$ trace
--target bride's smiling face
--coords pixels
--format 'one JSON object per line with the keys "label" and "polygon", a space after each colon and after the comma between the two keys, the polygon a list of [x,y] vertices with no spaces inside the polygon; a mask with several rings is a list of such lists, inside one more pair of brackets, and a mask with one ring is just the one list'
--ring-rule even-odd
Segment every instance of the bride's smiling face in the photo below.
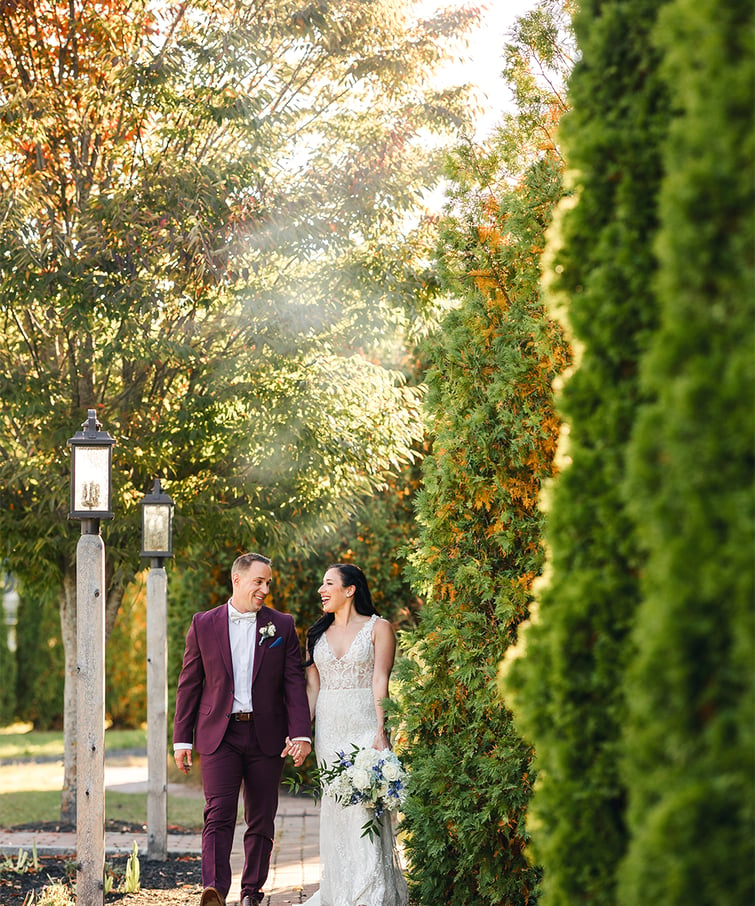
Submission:
{"label": "bride's smiling face", "polygon": [[321,598],[324,613],[336,613],[352,602],[355,586],[344,586],[340,571],[333,567],[326,572],[318,592]]}

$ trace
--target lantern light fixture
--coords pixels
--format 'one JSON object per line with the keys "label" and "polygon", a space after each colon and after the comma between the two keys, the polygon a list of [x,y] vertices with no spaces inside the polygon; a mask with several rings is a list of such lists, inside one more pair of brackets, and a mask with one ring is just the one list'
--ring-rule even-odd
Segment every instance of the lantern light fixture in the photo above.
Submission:
{"label": "lantern light fixture", "polygon": [[152,492],[145,495],[142,502],[142,547],[141,556],[156,559],[169,558],[173,556],[172,547],[172,540],[174,503],[170,496],[162,491],[160,479],[155,479]]}
{"label": "lantern light fixture", "polygon": [[112,464],[112,450],[115,440],[108,432],[100,430],[102,426],[97,419],[95,409],[88,409],[88,418],[82,425],[82,429],[67,441],[72,453],[71,494],[69,519],[92,520],[113,519],[111,474]]}

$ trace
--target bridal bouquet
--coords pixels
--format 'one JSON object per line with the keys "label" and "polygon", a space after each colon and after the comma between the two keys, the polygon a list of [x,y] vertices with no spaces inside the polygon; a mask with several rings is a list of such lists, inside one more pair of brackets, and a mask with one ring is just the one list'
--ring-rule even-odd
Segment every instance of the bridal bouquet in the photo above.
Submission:
{"label": "bridal bouquet", "polygon": [[319,779],[324,792],[331,796],[335,801],[344,806],[359,804],[375,813],[364,826],[362,836],[379,834],[379,820],[384,813],[398,810],[405,799],[407,774],[397,756],[389,749],[379,751],[372,748],[361,749],[355,745],[349,755],[342,751],[337,753],[338,760],[331,766],[319,769]]}

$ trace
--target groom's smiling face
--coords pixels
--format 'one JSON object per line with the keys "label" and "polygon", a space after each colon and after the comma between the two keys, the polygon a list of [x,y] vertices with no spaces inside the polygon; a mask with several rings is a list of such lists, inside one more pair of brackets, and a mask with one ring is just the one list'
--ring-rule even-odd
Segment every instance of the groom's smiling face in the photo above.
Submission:
{"label": "groom's smiling face", "polygon": [[249,568],[233,574],[232,578],[233,588],[233,605],[239,612],[257,612],[263,606],[265,599],[269,593],[272,580],[272,572],[270,566],[260,561],[254,561]]}

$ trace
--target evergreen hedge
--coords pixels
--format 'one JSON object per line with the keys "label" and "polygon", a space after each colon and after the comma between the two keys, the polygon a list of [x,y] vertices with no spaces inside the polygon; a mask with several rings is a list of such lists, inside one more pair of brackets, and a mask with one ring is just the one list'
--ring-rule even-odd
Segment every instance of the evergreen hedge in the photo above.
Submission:
{"label": "evergreen hedge", "polygon": [[554,138],[563,106],[558,89],[571,63],[567,4],[544,0],[516,22],[503,49],[504,72],[516,106],[484,146],[462,145],[450,159],[451,203],[442,228],[438,253],[443,287],[458,303],[432,340],[427,407],[433,446],[423,465],[423,486],[416,503],[421,536],[410,560],[414,588],[424,599],[417,630],[401,635],[404,655],[397,668],[399,695],[390,716],[400,724],[397,748],[409,767],[412,785],[404,820],[412,893],[418,903],[475,906],[521,906],[538,902],[540,870],[530,858],[524,821],[534,778],[531,744],[523,738],[495,682],[501,658],[516,644],[519,624],[528,617],[533,582],[542,569],[540,490],[551,474],[560,423],[553,407],[552,383],[568,363],[569,350],[559,326],[545,314],[540,296],[540,260],[555,205],[561,196],[562,164]]}
{"label": "evergreen hedge", "polygon": [[412,793],[405,810],[411,889],[418,902],[517,906],[536,902],[539,871],[528,858],[524,819],[533,781],[531,746],[521,738],[508,708],[496,692],[498,662],[517,637],[517,627],[528,614],[532,583],[542,567],[541,516],[536,503],[542,481],[551,474],[559,423],[553,411],[551,381],[564,367],[568,351],[557,326],[545,318],[538,292],[539,257],[553,208],[560,194],[560,164],[551,154],[532,166],[515,189],[505,180],[491,192],[488,167],[471,150],[457,154],[455,177],[458,193],[467,197],[475,184],[480,193],[465,215],[447,220],[442,247],[445,285],[462,303],[447,316],[432,349],[428,402],[433,446],[423,465],[423,487],[417,499],[421,539],[411,559],[413,582],[424,601],[417,630],[402,635],[405,658],[398,664],[400,731],[396,746],[411,772]]}
{"label": "evergreen hedge", "polygon": [[622,683],[632,648],[629,634],[640,599],[638,572],[642,561],[624,496],[627,445],[642,396],[637,366],[657,323],[652,242],[657,229],[657,197],[662,171],[660,147],[669,119],[666,89],[659,75],[659,53],[649,40],[661,4],[658,0],[584,1],[573,21],[581,54],[569,84],[570,111],[563,120],[562,139],[577,201],[563,216],[559,251],[556,260],[557,290],[568,297],[568,317],[579,351],[578,366],[567,382],[558,404],[569,426],[567,453],[570,461],[553,489],[547,534],[551,549],[551,577],[539,600],[538,617],[525,634],[526,655],[514,667],[508,682],[519,691],[517,712],[535,744],[539,777],[532,809],[537,855],[544,867],[543,897],[548,906],[613,906],[616,902],[616,870],[627,846],[626,787],[619,769],[622,730],[627,717]]}
{"label": "evergreen hedge", "polygon": [[655,38],[665,56],[664,71],[676,114],[665,151],[665,176],[660,197],[661,226],[658,239],[660,326],[641,372],[653,403],[641,414],[630,452],[632,510],[647,557],[634,637],[637,651],[628,680],[629,721],[625,746],[631,844],[621,875],[621,903],[627,906],[661,902],[666,906],[746,906],[755,902],[753,833],[755,700],[753,540],[755,536],[753,417],[755,410],[755,132],[755,8],[750,0],[675,0],[663,12]]}

